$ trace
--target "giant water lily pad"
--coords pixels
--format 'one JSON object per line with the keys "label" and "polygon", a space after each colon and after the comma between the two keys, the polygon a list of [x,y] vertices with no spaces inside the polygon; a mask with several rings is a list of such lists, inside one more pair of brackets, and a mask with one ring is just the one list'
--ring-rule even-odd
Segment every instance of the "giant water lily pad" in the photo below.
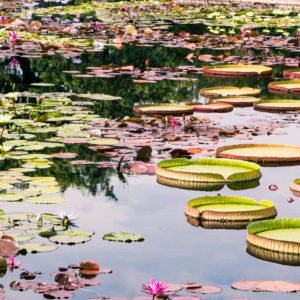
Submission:
{"label": "giant water lily pad", "polygon": [[229,77],[234,78],[238,78],[265,76],[270,76],[272,73],[272,68],[263,66],[251,65],[218,65],[214,66],[205,66],[203,67],[203,71],[204,75],[208,76],[217,77],[222,77],[226,78]]}
{"label": "giant water lily pad", "polygon": [[269,83],[268,88],[271,93],[281,94],[285,94],[290,93],[295,95],[299,95],[300,93],[300,80],[292,80],[288,81],[276,81]]}
{"label": "giant water lily pad", "polygon": [[298,100],[264,100],[254,103],[254,107],[255,109],[260,111],[275,112],[296,111],[300,111],[300,101]]}
{"label": "giant water lily pad", "polygon": [[112,241],[125,242],[129,243],[132,242],[140,242],[144,241],[144,236],[140,234],[138,234],[127,232],[114,232],[106,234],[103,237],[104,240]]}
{"label": "giant water lily pad", "polygon": [[233,105],[226,103],[210,103],[206,104],[196,103],[188,103],[186,104],[192,106],[195,112],[203,112],[210,113],[208,112],[215,113],[229,112],[233,110]]}
{"label": "giant water lily pad", "polygon": [[90,240],[94,233],[93,232],[76,229],[72,230],[68,230],[59,232],[58,234],[53,236],[48,239],[51,241],[60,244],[66,244],[71,245],[83,243],[87,242]]}
{"label": "giant water lily pad", "polygon": [[247,240],[248,244],[261,248],[266,249],[272,251],[290,254],[295,254],[300,255],[300,219],[279,219],[275,220],[269,220],[254,222],[248,226],[248,233]]}
{"label": "giant water lily pad", "polygon": [[210,98],[224,97],[235,96],[258,96],[260,92],[260,90],[258,89],[245,87],[241,88],[232,86],[219,86],[221,87],[202,88],[199,93],[203,96]]}
{"label": "giant water lily pad", "polygon": [[284,78],[291,79],[295,79],[300,78],[300,68],[296,68],[294,69],[290,69],[283,72],[283,74]]}
{"label": "giant water lily pad", "polygon": [[217,157],[233,159],[239,159],[257,162],[278,163],[300,163],[300,147],[295,146],[291,145],[269,144],[242,144],[236,145],[225,146],[217,149]]}
{"label": "giant water lily pad", "polygon": [[295,194],[293,195],[300,197],[300,178],[298,178],[294,180],[290,186],[290,190]]}
{"label": "giant water lily pad", "polygon": [[189,106],[185,105],[173,104],[150,104],[148,105],[143,105],[135,106],[133,110],[133,112],[137,115],[141,115],[143,114],[152,116],[153,115],[158,115],[162,116],[171,115],[175,116],[180,115],[189,115],[193,113],[193,108]]}
{"label": "giant water lily pad", "polygon": [[160,178],[165,178],[174,180],[173,185],[184,188],[186,184],[190,182],[203,183],[225,183],[245,181],[257,179],[261,176],[259,165],[242,161],[238,161],[223,159],[208,159],[206,158],[198,160],[190,160],[183,158],[178,159],[166,160],[158,163],[156,173],[158,177],[158,182],[160,182]]}
{"label": "giant water lily pad", "polygon": [[254,103],[260,100],[260,98],[253,97],[247,96],[238,96],[234,97],[230,97],[220,98],[214,99],[214,103],[219,103],[219,102],[223,103],[227,103],[232,105],[235,107],[244,107],[253,106]]}
{"label": "giant water lily pad", "polygon": [[187,203],[187,207],[185,209],[185,214],[191,217],[202,220],[226,222],[232,222],[260,220],[261,219],[272,218],[276,216],[276,210],[273,202],[267,200],[263,200],[258,202],[251,198],[232,196],[205,196],[207,197],[202,197],[191,200]]}

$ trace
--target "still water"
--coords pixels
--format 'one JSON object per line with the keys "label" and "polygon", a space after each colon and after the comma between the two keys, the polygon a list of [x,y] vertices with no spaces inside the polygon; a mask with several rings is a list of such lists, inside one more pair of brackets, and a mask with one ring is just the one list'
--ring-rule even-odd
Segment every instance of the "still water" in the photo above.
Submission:
{"label": "still water", "polygon": [[[111,268],[113,273],[99,276],[102,285],[78,290],[74,299],[85,299],[98,296],[133,297],[142,295],[140,288],[150,277],[169,282],[195,281],[220,286],[225,290],[219,295],[201,296],[202,299],[229,299],[235,297],[247,297],[251,299],[300,299],[298,294],[277,294],[240,292],[230,289],[231,283],[238,280],[284,280],[299,281],[300,267],[287,266],[260,260],[249,255],[246,251],[246,230],[205,229],[200,227],[194,227],[188,223],[184,214],[184,209],[188,200],[207,195],[235,195],[275,201],[279,217],[300,217],[299,198],[293,197],[288,187],[295,178],[300,177],[300,166],[278,167],[263,167],[259,187],[241,191],[233,191],[226,187],[217,192],[206,192],[185,190],[159,185],[155,176],[139,175],[125,175],[121,181],[115,170],[104,170],[91,166],[67,166],[61,161],[45,172],[57,179],[63,190],[64,203],[57,205],[35,205],[24,202],[9,203],[1,202],[1,208],[6,212],[43,212],[56,213],[60,209],[77,214],[79,218],[77,224],[80,228],[95,231],[95,235],[90,242],[81,245],[69,246],[60,245],[55,252],[22,256],[18,256],[23,268],[33,271],[41,271],[45,274],[49,274],[62,266],[88,259],[98,261],[103,268]],[[97,101],[94,110],[101,116],[114,118],[131,114],[133,103],[142,102],[197,101],[200,88],[221,85],[249,86],[262,89],[262,96],[274,99],[286,97],[267,94],[267,84],[271,79],[254,79],[244,80],[208,78],[201,75],[190,75],[198,81],[170,81],[164,80],[148,85],[134,85],[131,78],[125,75],[110,79],[90,78],[76,78],[61,72],[65,70],[79,70],[84,72],[86,67],[106,64],[143,66],[145,60],[149,59],[152,67],[190,65],[184,58],[190,52],[185,49],[169,49],[161,47],[147,48],[126,46],[122,50],[110,49],[102,53],[87,53],[82,55],[76,63],[70,58],[57,56],[34,59],[19,58],[25,75],[21,78],[1,73],[1,92],[30,90],[38,91],[28,85],[36,81],[55,83],[55,88],[43,88],[47,91],[70,91],[78,93],[104,93],[123,97],[123,100],[104,103]],[[249,123],[252,118],[262,120],[276,119],[280,122],[286,115],[254,112],[252,108],[235,108],[232,113],[204,115],[226,125]],[[287,134],[255,137],[249,142],[280,143],[289,143],[300,146],[299,133],[299,118],[295,117],[295,121],[282,131]],[[141,243],[115,243],[102,240],[103,234],[114,231],[126,231],[145,234],[145,241]],[[19,271],[13,271],[0,280],[6,288],[7,299],[41,299],[42,296],[29,292],[14,292],[9,289],[8,283],[19,278]],[[98,159],[96,155],[86,151],[80,146],[71,146],[65,150],[79,153],[78,159]],[[242,141],[231,138],[222,140],[220,145],[239,143]],[[282,67],[274,66],[274,78],[281,75]],[[276,184],[279,188],[276,192],[268,190],[269,184]],[[296,198],[293,203],[286,202],[289,197]],[[7,61],[3,61],[1,66],[3,69]],[[203,147],[199,137],[199,147]]]}

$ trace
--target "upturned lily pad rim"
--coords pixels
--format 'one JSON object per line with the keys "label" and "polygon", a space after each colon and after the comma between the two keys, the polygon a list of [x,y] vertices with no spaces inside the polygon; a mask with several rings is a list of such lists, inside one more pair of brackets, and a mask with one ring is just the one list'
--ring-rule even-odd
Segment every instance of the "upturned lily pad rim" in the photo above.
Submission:
{"label": "upturned lily pad rim", "polygon": [[[300,162],[300,147],[292,145],[284,144],[237,144],[235,145],[231,145],[225,146],[218,148],[216,152],[216,156],[220,158],[233,159],[249,161],[261,163],[292,163],[290,162],[296,163]],[[250,155],[246,156],[234,154],[226,153],[223,152],[233,149],[238,149],[240,148],[270,148],[268,149],[277,148],[287,148],[299,150],[299,156],[291,157],[278,157],[270,155],[265,157],[250,156]]]}
{"label": "upturned lily pad rim", "polygon": [[[170,179],[182,181],[196,182],[207,183],[224,183],[244,181],[257,179],[261,177],[260,166],[254,163],[251,163],[240,160],[235,160],[212,158],[204,158],[197,160],[189,160],[186,158],[179,158],[177,159],[172,159],[161,161],[157,165],[156,173],[158,177],[164,177]],[[190,165],[226,166],[235,167],[242,167],[249,170],[248,172],[240,172],[229,175],[226,179],[223,175],[215,173],[201,173],[185,172],[170,170],[168,168],[180,166],[187,166]]]}
{"label": "upturned lily pad rim", "polygon": [[[172,103],[155,103],[151,104],[145,104],[134,106],[133,111],[134,115],[144,115],[142,114],[153,116],[157,115],[164,116],[170,115],[172,116],[176,116],[189,115],[193,114],[193,108],[189,106]],[[165,110],[159,109],[162,107],[170,107],[170,109],[171,110]],[[153,109],[145,111],[143,111],[143,108],[150,108],[148,107],[153,107]],[[171,108],[175,108],[173,107],[177,108],[176,110],[172,109]]]}
{"label": "upturned lily pad rim", "polygon": [[[285,94],[289,93],[293,94],[298,95],[300,94],[300,80],[288,80],[286,81],[274,81],[269,83],[268,85],[268,89],[271,93],[280,94]],[[298,85],[297,87],[281,86],[286,84],[294,84]]]}
{"label": "upturned lily pad rim", "polygon": [[[204,88],[200,89],[200,95],[204,96],[211,99],[218,98],[233,96],[253,96],[255,97],[259,95],[260,93],[260,89],[257,89],[249,87],[245,87],[227,86],[216,86],[218,87],[214,87]],[[242,94],[230,95],[224,95],[223,97],[222,93],[219,93],[218,90],[233,90],[237,92],[240,91],[240,92],[243,91],[243,93]],[[211,91],[215,91],[216,92],[211,92]]]}
{"label": "upturned lily pad rim", "polygon": [[291,78],[300,78],[300,68],[296,68],[292,69],[286,70],[283,72],[283,77],[288,79]]}
{"label": "upturned lily pad rim", "polygon": [[[268,200],[262,200],[258,202],[254,199],[248,197],[230,196],[206,196],[193,199],[188,202],[185,210],[185,214],[191,217],[196,218],[201,220],[229,222],[235,222],[259,220],[264,219],[271,218],[275,217],[277,213],[275,207],[274,203]],[[244,211],[226,211],[228,212],[213,210],[209,210],[199,211],[198,207],[202,205],[212,205],[215,204],[221,204],[225,206],[228,204],[253,205],[259,205],[262,207],[259,209]]]}
{"label": "upturned lily pad rim", "polygon": [[[206,76],[218,77],[222,77],[227,78],[225,77],[237,78],[244,77],[242,78],[249,77],[255,77],[270,76],[272,73],[272,68],[258,65],[243,65],[232,64],[228,65],[222,65],[204,66],[203,69],[203,74]],[[237,69],[244,70],[242,71],[237,71]]]}
{"label": "upturned lily pad rim", "polygon": [[251,96],[231,96],[233,97],[228,97],[213,99],[214,103],[227,103],[232,105],[235,107],[249,107],[253,106],[254,103],[259,101],[262,99],[260,98],[259,98]]}
{"label": "upturned lily pad rim", "polygon": [[[264,111],[275,112],[294,111],[300,111],[300,104],[300,100],[282,100],[278,99],[280,100],[262,100],[254,103],[253,105],[255,110]],[[289,104],[298,104],[299,106],[297,107],[290,105],[289,107]],[[279,104],[278,103],[283,105],[281,106],[275,106],[272,104]]]}
{"label": "upturned lily pad rim", "polygon": [[279,252],[292,254],[296,254],[300,255],[300,243],[296,242],[280,240],[270,238],[258,235],[258,234],[266,231],[270,231],[280,229],[289,229],[300,228],[300,219],[294,218],[285,218],[283,219],[268,220],[258,221],[250,224],[247,228],[248,233],[247,240],[248,244],[261,248],[276,252]]}
{"label": "upturned lily pad rim", "polygon": [[211,103],[205,104],[194,102],[189,102],[185,105],[192,106],[194,111],[197,112],[218,113],[217,112],[221,113],[222,112],[231,112],[233,109],[233,105],[228,103],[224,103],[220,102],[216,103]]}
{"label": "upturned lily pad rim", "polygon": [[290,186],[290,190],[295,194],[293,195],[300,197],[300,178],[298,178],[294,180]]}
{"label": "upturned lily pad rim", "polygon": [[208,220],[203,220],[196,218],[191,217],[187,215],[186,217],[188,223],[195,227],[199,227],[199,226],[206,229],[231,229],[238,230],[245,229],[249,225],[249,221],[236,221],[238,220],[231,221],[225,220],[227,221],[221,220],[212,220],[214,221]]}

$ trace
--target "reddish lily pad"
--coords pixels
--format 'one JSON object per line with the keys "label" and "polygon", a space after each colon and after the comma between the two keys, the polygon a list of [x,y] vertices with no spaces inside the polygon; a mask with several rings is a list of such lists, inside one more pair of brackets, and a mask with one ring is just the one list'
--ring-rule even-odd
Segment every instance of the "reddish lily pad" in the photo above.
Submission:
{"label": "reddish lily pad", "polygon": [[186,290],[193,293],[210,294],[214,294],[221,293],[222,291],[222,289],[216,286],[210,285],[203,285],[199,287],[197,287],[191,286],[186,288]]}
{"label": "reddish lily pad", "polygon": [[70,159],[74,158],[78,156],[78,154],[74,153],[55,153],[51,155],[51,156],[55,158]]}
{"label": "reddish lily pad", "polygon": [[295,292],[299,292],[300,290],[300,284],[298,283],[291,282],[287,281],[280,281],[273,280],[269,281],[240,281],[233,283],[231,287],[234,289],[242,290],[246,291],[265,292],[284,292],[288,293]]}

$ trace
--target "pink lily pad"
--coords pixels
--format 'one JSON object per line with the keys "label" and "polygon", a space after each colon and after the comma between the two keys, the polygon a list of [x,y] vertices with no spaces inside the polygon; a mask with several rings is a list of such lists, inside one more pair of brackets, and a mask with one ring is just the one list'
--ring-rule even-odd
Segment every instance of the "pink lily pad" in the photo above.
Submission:
{"label": "pink lily pad", "polygon": [[166,282],[165,283],[167,286],[167,293],[170,294],[175,293],[183,289],[183,286],[181,284]]}
{"label": "pink lily pad", "polygon": [[67,138],[63,140],[63,143],[68,144],[84,144],[88,143],[88,139],[82,138]]}
{"label": "pink lily pad", "polygon": [[74,158],[78,156],[78,154],[74,153],[55,153],[51,155],[52,157],[56,158],[69,159]]}
{"label": "pink lily pad", "polygon": [[222,289],[216,286],[208,285],[203,285],[199,287],[191,286],[186,288],[186,290],[193,293],[210,294],[214,294],[221,293],[222,291]]}
{"label": "pink lily pad", "polygon": [[147,173],[147,169],[146,165],[142,162],[141,161],[137,161],[135,162],[134,162],[130,169],[131,172],[137,174],[143,174]]}

